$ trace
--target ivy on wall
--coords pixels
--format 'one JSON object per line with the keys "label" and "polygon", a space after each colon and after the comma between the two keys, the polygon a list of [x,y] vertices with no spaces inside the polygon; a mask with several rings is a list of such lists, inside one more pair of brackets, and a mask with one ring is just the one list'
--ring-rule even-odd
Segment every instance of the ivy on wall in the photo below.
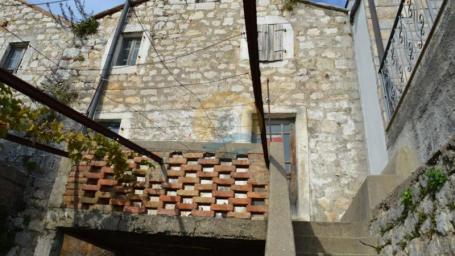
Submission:
{"label": "ivy on wall", "polygon": [[92,132],[85,134],[81,132],[66,129],[63,123],[58,118],[57,114],[46,107],[39,107],[33,108],[24,104],[24,102],[14,96],[12,90],[4,84],[0,84],[0,138],[4,138],[8,132],[18,133],[36,142],[44,144],[66,144],[69,157],[74,164],[78,164],[82,159],[84,154],[90,152],[94,154],[96,158],[104,158],[109,164],[113,166],[115,178],[121,182],[131,180],[127,162],[128,156],[124,153],[120,144],[113,140],[109,139],[102,135]]}

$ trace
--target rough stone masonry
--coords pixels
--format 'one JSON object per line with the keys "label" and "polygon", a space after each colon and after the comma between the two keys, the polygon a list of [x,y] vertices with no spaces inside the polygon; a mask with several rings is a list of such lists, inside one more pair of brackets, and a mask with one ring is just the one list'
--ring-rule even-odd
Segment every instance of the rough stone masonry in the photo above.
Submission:
{"label": "rough stone masonry", "polygon": [[[377,250],[381,255],[452,255],[455,250],[455,196],[455,137],[434,155],[427,165],[422,167],[415,172],[401,185],[377,208],[370,226],[370,232],[378,239]],[[439,181],[429,172],[438,173],[448,178]],[[435,182],[440,182],[441,186],[434,189]]]}
{"label": "rough stone masonry", "polygon": [[[130,15],[124,32],[142,34],[142,41],[136,66],[114,67],[97,114],[98,119],[121,119],[121,133],[132,140],[162,140],[222,142],[249,142],[252,136],[254,112],[252,90],[248,73],[248,59],[244,55],[245,39],[242,33],[244,29],[240,0],[221,0],[216,2],[196,3],[177,0],[144,1],[133,8],[138,17]],[[270,79],[270,95],[272,114],[294,116],[296,124],[296,163],[299,190],[300,215],[308,219],[336,221],[341,217],[368,172],[365,154],[363,124],[355,66],[351,30],[346,12],[338,10],[331,10],[304,3],[297,4],[292,12],[282,11],[282,0],[260,0],[258,4],[258,18],[263,23],[280,23],[288,26],[285,42],[286,52],[284,60],[261,64],[263,83]],[[81,111],[85,111],[98,81],[101,68],[120,14],[119,12],[107,12],[96,16],[100,24],[98,33],[83,40],[76,40],[69,30],[61,27],[46,13],[15,0],[7,0],[8,7],[1,9],[0,20],[7,20],[6,28],[41,51],[48,59],[29,48],[16,75],[37,86],[42,86],[50,76],[58,74],[58,79],[69,82],[79,94],[79,99],[71,105]],[[10,44],[20,40],[12,34],[2,30],[0,34],[0,50],[3,54]],[[45,183],[39,186],[40,193],[49,194],[56,172],[42,173]],[[43,195],[41,204],[46,205],[48,197]],[[22,240],[28,244],[28,233]],[[8,147],[7,151],[14,152],[13,147]],[[182,84],[190,90],[183,89]]]}

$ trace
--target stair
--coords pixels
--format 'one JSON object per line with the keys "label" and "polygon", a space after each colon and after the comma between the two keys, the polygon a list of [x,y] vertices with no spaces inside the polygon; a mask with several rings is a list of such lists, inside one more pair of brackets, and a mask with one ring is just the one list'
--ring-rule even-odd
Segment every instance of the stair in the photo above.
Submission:
{"label": "stair", "polygon": [[372,248],[361,244],[359,241],[360,240],[368,244],[375,244],[374,240],[368,236],[368,222],[353,222],[349,223],[333,222],[316,222],[294,221],[293,224],[295,245],[296,249],[296,255],[315,256],[329,255],[338,256],[358,256],[377,255],[376,251]]}

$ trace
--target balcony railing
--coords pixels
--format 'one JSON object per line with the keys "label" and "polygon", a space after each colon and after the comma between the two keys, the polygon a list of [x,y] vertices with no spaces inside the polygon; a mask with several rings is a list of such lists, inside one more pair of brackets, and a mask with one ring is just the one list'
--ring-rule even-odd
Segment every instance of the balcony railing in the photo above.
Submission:
{"label": "balcony railing", "polygon": [[400,4],[398,11],[390,36],[379,70],[381,80],[385,99],[385,106],[389,119],[391,119],[405,93],[408,84],[423,52],[443,5],[448,0],[403,0]]}

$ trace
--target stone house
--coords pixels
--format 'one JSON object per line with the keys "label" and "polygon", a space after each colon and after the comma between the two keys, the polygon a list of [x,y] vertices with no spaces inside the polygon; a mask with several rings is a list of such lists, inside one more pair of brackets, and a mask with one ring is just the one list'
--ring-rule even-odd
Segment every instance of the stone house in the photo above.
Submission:
{"label": "stone house", "polygon": [[[69,29],[63,27],[45,10],[18,0],[5,0],[0,5],[0,43],[1,65],[28,83],[40,87],[56,81],[66,84],[79,95],[77,100],[70,102],[71,106],[133,141],[144,144],[151,150],[170,157],[167,162],[170,171],[196,172],[196,176],[174,177],[178,188],[163,188],[166,192],[204,184],[191,185],[190,180],[207,178],[198,173],[206,167],[220,173],[247,169],[251,176],[231,174],[232,184],[222,184],[211,178],[218,186],[250,186],[246,198],[250,200],[245,209],[248,219],[272,218],[271,209],[262,211],[260,205],[272,205],[272,192],[263,197],[253,193],[255,185],[268,191],[273,181],[272,174],[267,174],[260,148],[259,131],[252,86],[242,0],[142,0],[132,1],[128,12],[123,15],[124,5],[93,15],[99,23],[98,32],[80,41]],[[296,223],[304,221],[332,222],[360,220],[364,210],[355,209],[369,176],[383,174],[405,176],[430,158],[454,130],[453,114],[446,118],[442,113],[454,107],[420,107],[429,111],[421,117],[411,111],[417,102],[401,105],[406,115],[390,110],[390,93],[383,90],[384,56],[393,46],[387,47],[389,36],[396,30],[395,17],[401,1],[350,1],[346,9],[303,1],[295,4],[292,10],[285,10],[283,0],[259,0],[257,4],[258,39],[262,86],[266,112],[267,132],[273,142],[282,143],[279,151],[289,190],[291,219]],[[56,229],[71,227],[61,206],[71,207],[75,200],[63,201],[74,191],[78,191],[74,174],[63,160],[5,142],[3,161],[12,163],[17,152],[33,157],[49,172],[37,174],[37,181],[25,193],[38,205],[28,206],[27,216],[34,215],[32,222],[19,225],[23,230],[16,235],[17,255],[43,255],[50,250]],[[195,210],[182,208],[175,212],[173,207],[190,202],[174,202],[173,194],[159,195],[160,207],[153,207],[154,179],[152,174],[143,190],[151,198],[144,201],[129,198],[128,204],[114,204],[108,199],[109,210],[121,205],[123,211],[139,215],[141,219],[127,219],[132,225],[120,231],[133,234],[138,221],[150,226],[162,224],[158,218],[156,223],[142,215],[184,215]],[[247,221],[242,225],[232,222],[230,231],[213,231],[215,238],[245,240],[265,240],[265,225]],[[226,216],[210,199],[213,216],[239,218],[244,216],[231,209]],[[99,187],[90,191],[90,183],[80,185],[82,193],[101,195],[99,179],[83,175],[82,179],[96,179]],[[99,169],[103,175],[109,175],[109,166],[92,160],[89,170]],[[217,190],[208,197],[235,205],[236,196],[216,196]],[[81,196],[82,206],[93,210],[99,204]],[[72,230],[69,234],[78,237],[92,237],[95,233]],[[207,222],[207,228],[193,236],[206,237],[213,223]],[[441,132],[441,136],[432,136],[422,130],[429,127]],[[227,154],[209,154],[214,152],[230,153],[229,167],[222,166]],[[169,232],[177,236],[191,236],[171,227]],[[102,220],[86,215],[92,219],[78,224],[90,229],[90,221]],[[102,88],[100,100],[93,100],[96,88]],[[245,226],[251,231],[242,238],[239,233]],[[199,195],[177,194],[195,201]],[[109,226],[98,226],[108,238]],[[140,162],[133,159],[137,173],[141,173]],[[450,99],[454,89],[447,89],[445,98]],[[113,217],[102,216],[105,221],[119,221]],[[107,247],[102,242],[91,238],[92,243]],[[145,232],[166,232],[142,227]],[[427,103],[439,97],[428,95]],[[198,163],[201,169],[191,166],[190,162]],[[128,240],[145,239],[131,235]],[[109,237],[110,245],[118,241]],[[446,1],[435,1],[441,7]],[[294,244],[299,252],[298,238]],[[166,203],[175,205],[168,209]]]}

